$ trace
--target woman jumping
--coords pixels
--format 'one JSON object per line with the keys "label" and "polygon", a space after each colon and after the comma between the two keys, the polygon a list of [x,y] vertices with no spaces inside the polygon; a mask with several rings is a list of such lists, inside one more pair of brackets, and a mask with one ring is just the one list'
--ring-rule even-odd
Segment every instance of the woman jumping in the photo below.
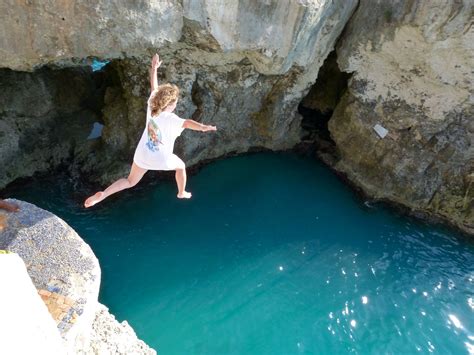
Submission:
{"label": "woman jumping", "polygon": [[203,132],[216,131],[216,127],[202,124],[189,119],[182,119],[173,113],[177,105],[179,90],[177,86],[170,84],[158,85],[157,70],[161,64],[157,53],[153,57],[150,72],[151,95],[148,100],[146,126],[135,152],[133,163],[128,178],[123,178],[116,181],[106,189],[98,192],[84,201],[84,206],[88,208],[100,202],[109,196],[119,191],[130,188],[136,185],[148,170],[176,170],[175,176],[178,188],[177,198],[191,198],[191,193],[185,190],[187,177],[184,162],[173,153],[174,144],[175,140],[185,128]]}

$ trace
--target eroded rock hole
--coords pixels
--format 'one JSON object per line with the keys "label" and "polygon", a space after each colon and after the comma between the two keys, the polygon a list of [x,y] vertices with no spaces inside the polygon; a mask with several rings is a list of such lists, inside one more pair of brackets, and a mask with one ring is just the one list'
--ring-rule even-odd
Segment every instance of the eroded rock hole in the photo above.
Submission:
{"label": "eroded rock hole", "polygon": [[303,117],[301,124],[303,132],[302,141],[311,144],[316,150],[319,155],[334,156],[336,154],[335,143],[332,139],[328,128],[328,124],[339,101],[346,90],[350,74],[341,72],[337,63],[337,55],[335,50],[329,54],[319,72],[316,82],[312,87],[306,97],[304,97],[298,107],[298,111]]}
{"label": "eroded rock hole", "polygon": [[43,172],[72,161],[77,156],[89,154],[101,133],[102,122],[102,112],[106,88],[115,80],[110,68],[104,64],[94,69],[89,65],[70,68],[55,68],[43,67],[33,72],[20,72],[7,69],[0,69],[0,164],[5,167],[0,173],[0,189],[19,177],[30,176],[37,172]]}

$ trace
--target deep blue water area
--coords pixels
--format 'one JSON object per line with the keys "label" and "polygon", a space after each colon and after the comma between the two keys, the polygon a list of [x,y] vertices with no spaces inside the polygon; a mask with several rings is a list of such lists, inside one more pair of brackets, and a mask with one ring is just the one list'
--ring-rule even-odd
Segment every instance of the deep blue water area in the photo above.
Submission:
{"label": "deep blue water area", "polygon": [[176,188],[173,181],[154,181],[154,173],[134,189],[118,194],[89,210],[82,209],[80,203],[91,191],[78,190],[71,181],[63,178],[41,178],[8,191],[10,196],[32,202],[61,216],[89,243],[99,259],[103,273],[100,299],[120,321],[127,320],[143,340],[162,354],[235,354],[410,353],[466,354],[474,351],[474,243],[454,231],[409,219],[383,207],[366,205],[327,168],[315,160],[287,153],[260,153],[213,162],[190,177],[188,185],[194,196],[189,201],[176,199]]}

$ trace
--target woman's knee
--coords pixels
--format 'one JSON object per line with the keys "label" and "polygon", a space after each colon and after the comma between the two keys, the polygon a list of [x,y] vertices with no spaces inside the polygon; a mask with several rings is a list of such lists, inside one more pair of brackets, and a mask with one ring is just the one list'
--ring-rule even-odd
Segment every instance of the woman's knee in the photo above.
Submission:
{"label": "woman's knee", "polygon": [[128,184],[127,188],[130,188],[138,184],[138,183],[142,178],[146,172],[147,170],[144,169],[139,167],[134,163],[133,164],[129,175],[126,179]]}
{"label": "woman's knee", "polygon": [[128,179],[127,177],[128,187],[129,188],[134,187],[139,181],[139,179],[133,179],[129,177]]}

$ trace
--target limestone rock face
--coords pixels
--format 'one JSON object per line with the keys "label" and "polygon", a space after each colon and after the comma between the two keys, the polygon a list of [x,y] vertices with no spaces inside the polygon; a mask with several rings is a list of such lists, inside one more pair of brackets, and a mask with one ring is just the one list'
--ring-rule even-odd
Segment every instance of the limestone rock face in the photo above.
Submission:
{"label": "limestone rock face", "polygon": [[95,57],[111,59],[149,55],[151,51],[179,41],[182,36],[191,36],[195,47],[216,52],[245,52],[261,72],[265,71],[269,74],[282,74],[295,65],[305,67],[319,57],[324,58],[327,51],[327,45],[332,46],[347,20],[357,1],[298,0],[268,1],[239,0],[235,1],[188,0],[143,1],[114,3],[106,0],[92,2],[80,1],[69,3],[6,0],[0,5],[2,37],[0,41],[1,66],[17,70],[30,70],[45,64],[69,65],[88,57]]}
{"label": "limestone rock face", "polygon": [[111,58],[120,58],[125,56],[146,53],[148,49],[160,47],[165,43],[177,41],[181,35],[182,21],[182,8],[178,0],[128,1],[115,2],[107,0],[62,2],[54,1],[25,1],[7,0],[0,3],[0,27],[2,35],[0,39],[0,57],[1,66],[26,72],[46,64],[56,64],[64,66],[70,66],[88,57]]}
{"label": "limestone rock face", "polygon": [[98,355],[105,354],[125,354],[123,355],[133,354],[156,355],[156,351],[152,349],[142,341],[138,339],[134,331],[126,321],[119,323],[111,313],[110,315],[108,308],[99,303],[95,316],[92,328],[91,340],[87,348],[79,350],[76,354],[85,355],[94,354]]}
{"label": "limestone rock face", "polygon": [[[80,349],[87,344],[97,303],[101,274],[98,261],[89,246],[62,220],[54,215],[31,204],[20,201],[13,201],[20,206],[20,211],[15,213],[8,213],[8,226],[0,235],[0,248],[17,253],[23,260],[26,266],[30,277],[38,291],[44,293],[46,303],[52,306],[50,310],[59,330],[69,349]],[[55,302],[59,297],[71,299],[71,304],[66,308],[59,307],[59,303],[64,304],[64,302]],[[54,300],[49,298],[53,294],[58,296]]]}
{"label": "limestone rock face", "polygon": [[[440,1],[418,2],[401,0],[389,2],[362,1],[348,25],[337,47],[338,60],[341,70],[352,74],[346,93],[339,103],[329,123],[329,128],[341,157],[335,167],[370,194],[378,198],[388,199],[427,213],[447,218],[469,233],[474,231],[474,109],[472,75],[474,59],[474,32],[472,26],[473,1]],[[389,131],[382,140],[372,128],[378,123]]]}
{"label": "limestone rock face", "polygon": [[[256,68],[258,72],[266,74],[279,74],[286,73],[292,66],[307,67],[317,59],[324,59],[327,54],[327,45],[332,46],[334,35],[340,33],[340,24],[344,25],[355,5],[356,1],[336,1],[335,4],[327,1],[288,0],[280,1],[263,1],[243,0],[235,1],[183,0],[183,12],[185,20],[185,33],[191,32],[193,41],[203,45],[203,49],[224,52],[241,52],[246,51],[249,59]],[[205,37],[199,40],[203,33],[208,33]]]}
{"label": "limestone rock face", "polygon": [[[217,126],[219,130],[215,133],[185,132],[177,142],[177,151],[188,165],[232,153],[241,153],[253,148],[288,149],[300,141],[300,117],[297,112],[298,104],[316,78],[318,71],[355,7],[357,1],[272,1],[264,2],[242,1],[214,2],[204,1],[183,1],[183,25],[180,41],[163,46],[159,51],[164,63],[158,75],[161,82],[171,82],[178,85],[182,92],[176,112],[181,116]],[[130,158],[144,128],[146,100],[149,94],[148,69],[151,58],[147,55],[113,62],[112,66],[119,72],[120,84],[106,94],[104,141],[116,150],[124,152]]]}
{"label": "limestone rock face", "polygon": [[[208,0],[190,1],[142,1],[117,4],[106,0],[95,2],[77,1],[73,4],[29,1],[24,2],[8,1],[0,6],[2,38],[0,48],[0,65],[15,70],[33,70],[42,65],[61,67],[87,64],[94,57],[111,61],[110,67],[117,73],[120,80],[106,89],[102,111],[105,124],[102,140],[103,148],[92,154],[90,150],[80,148],[80,158],[73,163],[81,175],[99,179],[105,183],[127,173],[137,143],[144,127],[146,102],[149,94],[148,71],[152,54],[158,50],[164,62],[160,80],[178,84],[183,92],[177,110],[182,116],[217,125],[219,130],[216,134],[185,133],[176,148],[188,165],[227,154],[245,152],[252,148],[286,149],[295,145],[300,139],[300,117],[297,113],[298,104],[316,78],[319,68],[334,45],[356,5],[358,0],[311,0],[257,1],[245,0],[216,2]],[[15,133],[13,139],[1,147],[11,154],[19,146]],[[8,168],[13,170],[0,186],[21,175],[20,169]],[[5,126],[0,115],[0,128],[5,132],[16,132],[9,121]]]}
{"label": "limestone rock face", "polygon": [[[132,329],[125,324],[119,324],[102,304],[98,303],[101,272],[98,261],[91,249],[77,234],[74,230],[61,219],[51,213],[26,202],[13,200],[20,207],[20,211],[15,213],[0,211],[0,216],[5,217],[6,228],[0,232],[0,250],[6,250],[18,254],[23,261],[33,284],[49,310],[50,322],[62,338],[68,354],[97,353],[96,349],[114,349],[109,353],[120,354],[151,354],[156,353],[136,337]],[[122,336],[110,337],[106,335],[111,329]],[[24,307],[21,303],[8,305],[14,309]],[[28,296],[23,294],[18,296],[18,302]],[[0,319],[0,328],[8,326]],[[36,334],[37,338],[42,334]]]}
{"label": "limestone rock face", "polygon": [[17,72],[7,69],[0,69],[0,165],[4,168],[0,169],[0,188],[20,177],[30,176],[37,172],[43,172],[57,166],[82,149],[87,150],[92,143],[87,141],[87,137],[91,129],[93,122],[99,120],[100,109],[93,107],[98,105],[95,101],[95,93],[98,89],[96,85],[99,81],[95,79],[90,68],[81,67],[56,70],[44,68],[33,73],[23,72]]}

